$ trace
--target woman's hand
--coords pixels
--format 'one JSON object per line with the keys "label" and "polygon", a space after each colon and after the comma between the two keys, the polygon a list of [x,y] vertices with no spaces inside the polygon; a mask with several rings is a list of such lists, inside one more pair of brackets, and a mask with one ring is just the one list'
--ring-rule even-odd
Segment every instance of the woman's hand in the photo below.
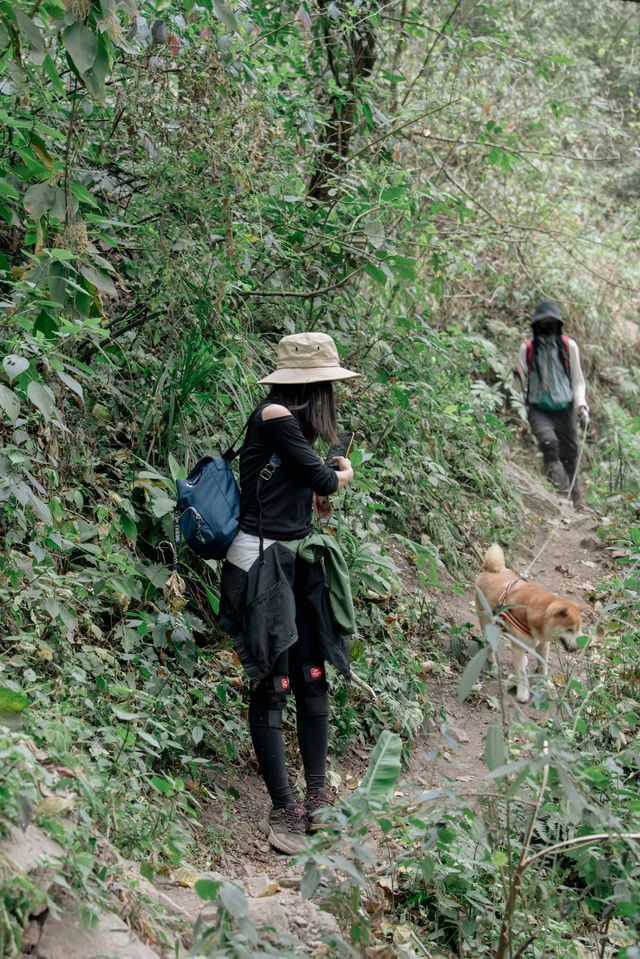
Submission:
{"label": "woman's hand", "polygon": [[340,489],[352,482],[354,476],[354,472],[350,460],[345,457],[339,456],[338,457],[334,457],[333,462],[337,465],[338,489]]}

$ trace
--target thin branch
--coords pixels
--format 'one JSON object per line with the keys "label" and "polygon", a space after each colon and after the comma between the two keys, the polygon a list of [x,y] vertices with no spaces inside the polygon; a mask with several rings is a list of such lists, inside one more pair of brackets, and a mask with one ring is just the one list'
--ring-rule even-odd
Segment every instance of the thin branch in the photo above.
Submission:
{"label": "thin branch", "polygon": [[445,35],[444,32],[447,28],[461,4],[462,0],[456,0],[455,4],[443,26],[440,34],[433,42],[427,53],[419,70],[407,89],[400,105],[404,106],[407,100],[411,94],[416,84],[423,74],[438,42],[441,36]]}
{"label": "thin branch", "polygon": [[261,290],[238,291],[240,296],[247,297],[253,296],[268,297],[295,298],[300,299],[310,299],[327,294],[341,288],[355,275],[362,271],[363,267],[359,266],[338,282],[314,290],[308,291],[274,290],[275,291]]}
{"label": "thin branch", "polygon": [[[600,833],[581,836],[555,844],[540,851],[531,856],[524,862],[523,867],[525,869],[534,862],[547,856],[554,856],[568,849],[577,849],[595,843],[618,840],[640,842],[640,833],[620,833],[616,834],[608,833]],[[640,2],[640,0],[635,0],[635,2]]]}
{"label": "thin branch", "polygon": [[529,149],[516,149],[494,142],[486,142],[474,140],[458,140],[434,135],[430,133],[424,138],[442,142],[457,145],[464,147],[473,145],[491,149],[495,148],[511,154],[515,156],[530,155],[545,157],[553,157],[563,159],[569,159],[586,163],[597,163],[618,162],[622,162],[622,157],[618,155],[613,154],[603,158],[581,156],[572,154],[540,151]]}
{"label": "thin branch", "polygon": [[351,163],[355,159],[372,147],[417,122],[442,111],[460,101],[461,98],[456,98],[434,109],[419,115],[407,121],[377,137],[369,141],[362,147],[349,157],[347,162]]}

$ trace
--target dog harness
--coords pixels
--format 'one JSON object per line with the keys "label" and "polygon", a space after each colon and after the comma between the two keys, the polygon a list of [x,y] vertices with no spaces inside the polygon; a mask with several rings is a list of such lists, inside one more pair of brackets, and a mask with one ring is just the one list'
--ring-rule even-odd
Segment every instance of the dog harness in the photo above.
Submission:
{"label": "dog harness", "polygon": [[524,581],[522,577],[519,577],[509,582],[501,594],[495,607],[493,608],[492,613],[495,617],[499,617],[516,630],[522,634],[530,638],[532,637],[532,631],[528,625],[517,613],[517,607],[510,607],[508,604],[509,595],[514,585],[520,581]]}

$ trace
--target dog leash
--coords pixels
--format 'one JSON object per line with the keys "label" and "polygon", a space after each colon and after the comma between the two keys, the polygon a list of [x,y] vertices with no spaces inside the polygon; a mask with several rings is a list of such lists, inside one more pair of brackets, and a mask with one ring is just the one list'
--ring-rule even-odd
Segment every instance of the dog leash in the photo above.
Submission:
{"label": "dog leash", "polygon": [[[561,503],[563,511],[570,501],[576,481],[579,475],[580,468],[586,444],[587,435],[590,421],[586,420],[583,427],[583,432],[573,477],[570,484],[565,500]],[[521,575],[521,579],[528,579],[532,568],[542,555],[560,528],[555,525],[532,560]]]}

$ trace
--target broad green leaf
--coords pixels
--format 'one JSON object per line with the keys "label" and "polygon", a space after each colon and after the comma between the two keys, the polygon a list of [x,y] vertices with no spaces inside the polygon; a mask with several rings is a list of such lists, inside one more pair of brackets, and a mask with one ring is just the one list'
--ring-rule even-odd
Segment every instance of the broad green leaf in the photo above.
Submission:
{"label": "broad green leaf", "polygon": [[137,540],[138,531],[136,523],[125,513],[121,511],[120,516],[120,527],[125,536],[134,542]]}
{"label": "broad green leaf", "polygon": [[29,504],[36,515],[42,522],[48,525],[52,525],[53,519],[49,507],[37,496],[31,491],[30,492],[28,499]]}
{"label": "broad green leaf", "polygon": [[196,745],[200,743],[204,736],[204,730],[202,726],[196,725],[191,731],[191,736],[193,741]]}
{"label": "broad green leaf", "polygon": [[387,282],[387,276],[385,272],[373,263],[368,262],[365,267],[365,271],[375,280],[380,284],[384,286]]}
{"label": "broad green leaf", "polygon": [[167,794],[173,792],[173,787],[171,783],[167,780],[159,776],[155,775],[152,776],[150,781],[152,786],[159,792],[163,794]]}
{"label": "broad green leaf", "polygon": [[382,800],[390,799],[400,774],[401,768],[402,740],[398,735],[387,730],[383,730],[372,752],[368,768],[362,781],[355,794],[359,795],[367,799]]}
{"label": "broad green leaf", "polygon": [[503,731],[501,724],[497,722],[493,722],[489,727],[487,731],[485,747],[485,758],[488,769],[492,771],[506,764],[507,760],[507,749]]}
{"label": "broad green leaf", "polygon": [[30,58],[33,63],[38,64],[42,64],[45,58],[45,49],[43,37],[38,27],[16,4],[12,5],[14,15],[20,29],[28,39],[30,50]]}
{"label": "broad green leaf", "polygon": [[200,879],[195,882],[194,889],[196,893],[201,899],[217,903],[221,882],[208,879]]}
{"label": "broad green leaf", "polygon": [[231,916],[237,920],[247,919],[249,915],[248,903],[243,891],[237,886],[231,883],[225,883],[220,890],[219,895],[220,904]]}
{"label": "broad green leaf", "polygon": [[27,395],[32,404],[43,414],[45,420],[49,421],[56,413],[55,397],[49,387],[37,381],[31,381],[27,388]]}
{"label": "broad green leaf", "polygon": [[0,687],[0,712],[13,714],[22,712],[29,704],[29,699],[24,693],[5,687]]}
{"label": "broad green leaf", "polygon": [[95,33],[83,24],[76,22],[62,32],[62,41],[68,53],[80,74],[84,74],[91,69],[95,62],[98,50],[98,39]]}
{"label": "broad green leaf", "polygon": [[47,421],[51,419],[57,411],[55,398],[49,387],[32,379],[27,388],[27,395],[33,404],[42,414]]}
{"label": "broad green leaf", "polygon": [[26,192],[24,196],[23,203],[26,210],[34,220],[38,220],[41,216],[52,208],[56,199],[56,188],[50,186],[48,182],[43,182],[31,186]]}
{"label": "broad green leaf", "polygon": [[487,659],[487,650],[483,647],[474,655],[467,665],[461,678],[458,689],[458,700],[460,704],[465,700],[478,680],[485,666]]}
{"label": "broad green leaf", "polygon": [[19,192],[12,184],[5,180],[0,180],[0,197],[10,198],[14,199],[18,199],[20,195]]}
{"label": "broad green leaf", "polygon": [[381,249],[384,244],[386,238],[384,224],[381,220],[367,220],[364,225],[364,230],[370,243],[377,249]]}
{"label": "broad green leaf", "polygon": [[[50,209],[50,215],[63,222],[66,217],[66,198],[65,191],[61,188],[57,186],[54,190],[53,202]],[[78,204],[74,197],[70,197],[70,206],[73,212],[77,212]]]}
{"label": "broad green leaf", "polygon": [[136,719],[141,718],[140,714],[127,710],[116,704],[111,704],[111,708],[115,716],[119,719],[125,722],[129,722]]}
{"label": "broad green leaf", "polygon": [[185,467],[177,462],[172,453],[169,453],[168,460],[169,469],[174,482],[178,479],[184,479],[187,475]]}
{"label": "broad green leaf", "polygon": [[161,748],[160,744],[157,739],[148,733],[144,730],[135,728],[137,729],[135,731],[137,736],[141,738],[154,748],[159,749]]}
{"label": "broad green leaf", "polygon": [[104,102],[106,94],[106,79],[109,74],[110,66],[108,54],[104,48],[105,36],[102,34],[101,41],[98,45],[95,61],[91,69],[83,75],[83,79],[87,88],[93,97],[100,102]]}
{"label": "broad green leaf", "polygon": [[151,505],[151,511],[157,518],[161,518],[174,510],[176,505],[175,501],[163,496],[159,496]]}
{"label": "broad green leaf", "polygon": [[395,272],[404,277],[414,280],[417,278],[417,261],[412,258],[401,256],[396,256],[393,260],[393,268]]}
{"label": "broad green leaf", "polygon": [[6,356],[5,356],[2,362],[4,370],[11,383],[22,373],[26,371],[29,367],[29,362],[26,358],[16,354],[11,354]]}
{"label": "broad green leaf", "polygon": [[104,292],[111,296],[117,296],[117,291],[113,281],[107,273],[87,264],[84,264],[79,267],[79,272],[93,285],[102,292]]}
{"label": "broad green leaf", "polygon": [[0,383],[0,407],[4,412],[11,423],[15,423],[18,417],[20,410],[20,401],[16,394],[11,389]]}
{"label": "broad green leaf", "polygon": [[78,395],[80,399],[84,399],[82,386],[75,378],[62,371],[56,371],[58,377],[66,386]]}
{"label": "broad green leaf", "polygon": [[97,200],[84,185],[76,181],[72,183],[71,190],[72,194],[80,201],[84,202],[93,207],[99,210],[99,204]]}
{"label": "broad green leaf", "polygon": [[43,66],[44,70],[51,81],[56,93],[60,96],[64,96],[65,92],[64,86],[61,80],[55,64],[51,57],[48,54],[44,59]]}

